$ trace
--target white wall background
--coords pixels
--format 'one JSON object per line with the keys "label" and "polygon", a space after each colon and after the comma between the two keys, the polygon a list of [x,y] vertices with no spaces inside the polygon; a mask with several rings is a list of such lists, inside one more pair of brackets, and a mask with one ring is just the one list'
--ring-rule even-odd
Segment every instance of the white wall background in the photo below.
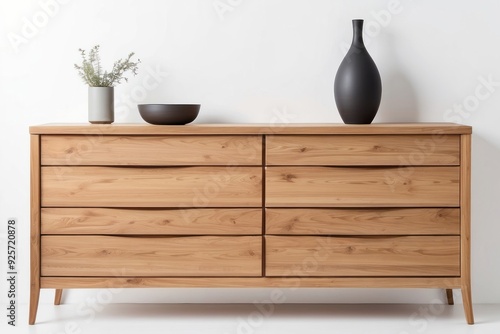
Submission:
{"label": "white wall background", "polygon": [[[500,241],[500,202],[500,115],[499,111],[500,95],[500,2],[493,0],[418,0],[251,0],[68,0],[14,1],[0,0],[0,214],[2,242],[0,253],[3,273],[5,266],[5,223],[10,216],[19,220],[20,264],[20,299],[27,303],[29,294],[29,125],[51,122],[87,122],[87,90],[72,67],[79,59],[78,49],[100,44],[106,65],[134,50],[142,61],[139,75],[116,88],[116,122],[142,122],[136,109],[136,103],[202,103],[198,123],[271,122],[341,122],[333,98],[333,78],[351,40],[351,18],[364,18],[366,44],[383,77],[383,101],[375,122],[421,121],[438,122],[449,121],[473,125],[473,201],[472,242],[473,296],[476,303],[500,303]],[[112,302],[249,302],[270,300],[270,290],[179,289],[143,290],[128,290],[113,294]],[[307,290],[285,291],[287,302],[434,302],[445,299],[439,290],[363,290]],[[92,298],[104,297],[101,292],[92,290],[74,290],[66,294],[66,302],[81,303]],[[42,290],[41,303],[51,303],[54,292]],[[2,294],[7,288],[2,280]]]}

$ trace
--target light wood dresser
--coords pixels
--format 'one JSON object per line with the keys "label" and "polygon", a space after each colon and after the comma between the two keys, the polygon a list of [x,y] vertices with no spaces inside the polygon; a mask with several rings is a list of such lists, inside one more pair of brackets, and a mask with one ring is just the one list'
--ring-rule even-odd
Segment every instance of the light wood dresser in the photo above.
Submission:
{"label": "light wood dresser", "polygon": [[463,125],[436,123],[358,125],[326,124],[253,125],[247,124],[160,126],[137,124],[91,125],[44,125],[31,127],[31,294],[29,324],[35,324],[40,288],[56,288],[55,304],[60,304],[62,289],[79,288],[227,287],[284,287],[439,288],[447,292],[448,303],[453,304],[452,289],[461,289],[467,323],[473,323],[470,281],[470,182],[471,128]]}

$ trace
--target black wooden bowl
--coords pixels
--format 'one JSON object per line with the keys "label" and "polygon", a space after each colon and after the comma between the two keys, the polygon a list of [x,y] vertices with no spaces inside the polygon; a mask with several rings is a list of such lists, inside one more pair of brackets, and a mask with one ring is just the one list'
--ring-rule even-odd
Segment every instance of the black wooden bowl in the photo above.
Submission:
{"label": "black wooden bowl", "polygon": [[187,124],[195,120],[198,115],[200,108],[200,104],[139,104],[138,107],[141,117],[148,123],[156,125],[182,125]]}

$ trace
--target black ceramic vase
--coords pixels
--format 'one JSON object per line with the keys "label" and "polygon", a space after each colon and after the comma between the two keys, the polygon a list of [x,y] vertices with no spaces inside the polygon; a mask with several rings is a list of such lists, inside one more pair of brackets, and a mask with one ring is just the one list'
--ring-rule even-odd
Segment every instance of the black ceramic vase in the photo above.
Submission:
{"label": "black ceramic vase", "polygon": [[334,85],[334,93],[336,104],[342,119],[346,124],[370,124],[373,120],[378,110],[381,101],[382,87],[381,78],[378,70],[373,60],[365,48],[362,35],[363,27],[363,19],[353,20],[353,39],[352,44],[347,54],[343,60],[336,74]]}

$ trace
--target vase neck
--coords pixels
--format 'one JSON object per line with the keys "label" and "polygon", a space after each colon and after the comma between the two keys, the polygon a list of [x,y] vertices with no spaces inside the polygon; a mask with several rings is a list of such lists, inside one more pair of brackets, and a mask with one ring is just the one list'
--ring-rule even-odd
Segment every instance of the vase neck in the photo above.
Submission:
{"label": "vase neck", "polygon": [[357,19],[352,21],[353,25],[353,37],[352,46],[359,48],[365,48],[363,40],[363,24],[364,20],[360,19]]}

